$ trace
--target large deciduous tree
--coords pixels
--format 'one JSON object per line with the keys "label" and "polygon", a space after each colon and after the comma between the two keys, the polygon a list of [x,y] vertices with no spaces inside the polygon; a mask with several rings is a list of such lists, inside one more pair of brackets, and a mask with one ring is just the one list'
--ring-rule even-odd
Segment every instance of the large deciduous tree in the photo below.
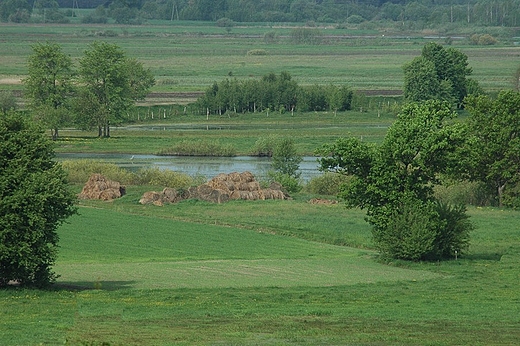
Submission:
{"label": "large deciduous tree", "polygon": [[65,179],[66,174],[58,163],[53,160],[54,154],[51,143],[43,134],[41,130],[18,116],[10,114],[0,117],[0,286],[5,286],[11,281],[24,285],[42,287],[52,282],[56,277],[51,268],[56,259],[58,243],[57,227],[76,211],[74,207],[75,196],[69,189]]}
{"label": "large deciduous tree", "polygon": [[468,78],[472,71],[468,64],[466,55],[458,50],[450,47],[446,48],[439,44],[433,42],[425,45],[422,50],[421,56],[416,58],[410,63],[404,65],[404,96],[409,101],[416,102],[428,99],[436,99],[455,103],[460,107],[464,98],[468,93],[468,89],[476,89],[472,84],[476,83]]}
{"label": "large deciduous tree", "polygon": [[77,110],[80,115],[79,123],[89,127],[97,127],[99,136],[110,137],[110,125],[120,120],[125,113],[134,105],[136,101],[144,98],[150,87],[154,85],[155,80],[149,69],[145,69],[141,63],[134,59],[128,58],[123,50],[116,45],[103,42],[93,42],[80,60],[79,76],[83,86],[79,96]]}
{"label": "large deciduous tree", "polygon": [[448,104],[430,100],[420,104],[412,103],[405,106],[388,132],[382,144],[378,147],[363,142],[355,138],[344,138],[331,145],[326,145],[319,151],[322,170],[331,171],[353,176],[351,182],[343,187],[341,195],[349,207],[359,207],[367,210],[367,219],[373,226],[373,236],[376,244],[382,254],[388,257],[415,260],[449,258],[464,251],[467,248],[471,226],[468,222],[464,207],[453,207],[436,201],[433,194],[433,187],[437,180],[439,174],[449,172],[456,162],[454,153],[463,142],[463,127],[456,123],[450,124],[446,122],[455,115]]}
{"label": "large deciduous tree", "polygon": [[67,122],[70,109],[68,101],[73,91],[73,67],[71,58],[62,51],[61,46],[55,43],[38,43],[33,46],[33,53],[28,60],[28,76],[24,81],[26,91],[26,95],[29,100],[29,104],[37,118],[38,118],[51,129],[53,139],[57,139],[60,126]]}
{"label": "large deciduous tree", "polygon": [[504,194],[508,187],[512,187],[520,181],[520,93],[512,91],[503,91],[494,99],[488,96],[474,96],[466,98],[466,107],[470,114],[469,126],[471,135],[470,140],[470,149],[473,155],[467,156],[470,173],[472,179],[484,182],[490,189],[495,191],[499,206],[504,204]]}

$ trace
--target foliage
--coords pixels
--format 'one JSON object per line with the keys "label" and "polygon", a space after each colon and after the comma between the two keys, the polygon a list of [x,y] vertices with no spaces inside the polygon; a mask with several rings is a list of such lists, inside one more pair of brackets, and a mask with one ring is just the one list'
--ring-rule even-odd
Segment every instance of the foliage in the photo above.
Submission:
{"label": "foliage", "polygon": [[5,115],[9,112],[15,110],[16,110],[17,106],[16,99],[13,94],[12,92],[4,91],[0,91],[0,110],[3,115]]}
{"label": "foliage", "polygon": [[480,34],[475,34],[470,37],[470,39],[471,43],[477,45],[493,45],[497,43],[497,39],[492,36],[493,35],[487,34],[478,35]]}
{"label": "foliage", "polygon": [[276,142],[273,152],[272,158],[272,162],[271,166],[275,171],[292,177],[299,178],[301,173],[298,172],[300,162],[303,160],[300,154],[299,156],[295,147],[294,142],[291,138],[282,138]]}
{"label": "foliage", "polygon": [[227,79],[219,83],[214,83],[197,102],[198,107],[212,113],[223,114],[228,111],[239,112],[254,112],[266,110],[278,110],[283,113],[297,109],[301,111],[319,111],[326,110],[341,111],[350,110],[353,96],[353,92],[345,86],[338,87],[333,85],[321,86],[300,87],[287,72],[283,72],[278,76],[273,73],[265,74],[260,81],[251,79],[243,81],[236,79],[231,80]]}
{"label": "foliage", "polygon": [[[373,225],[373,233],[376,244],[383,254],[391,257],[414,260],[453,257],[454,253],[445,249],[453,248],[460,253],[464,251],[463,242],[459,244],[452,238],[451,244],[445,244],[439,235],[448,232],[444,217],[449,218],[450,211],[441,216],[435,208],[433,188],[440,174],[452,171],[458,162],[454,154],[458,147],[462,145],[464,139],[462,126],[456,123],[446,123],[455,116],[448,104],[437,101],[426,101],[421,104],[408,104],[403,108],[396,121],[390,128],[381,146],[375,147],[362,142],[355,138],[344,138],[331,145],[326,145],[318,152],[323,157],[320,161],[322,171],[332,171],[353,176],[352,181],[342,188],[341,197],[345,199],[347,206],[367,209],[367,221]],[[467,230],[463,226],[460,230],[460,232]]]}
{"label": "foliage", "polygon": [[513,188],[520,178],[520,93],[512,91],[503,91],[494,99],[485,95],[467,97],[466,102],[466,107],[470,113],[468,150],[470,154],[463,157],[469,169],[469,173],[472,180],[482,181],[486,186],[494,191],[499,205],[503,205],[504,194],[508,187]]}
{"label": "foliage", "polygon": [[33,53],[28,60],[28,76],[24,81],[26,96],[29,99],[30,105],[36,117],[52,130],[52,138],[57,140],[59,128],[68,122],[70,110],[69,100],[74,90],[73,83],[73,64],[71,58],[63,52],[61,46],[55,43],[38,43],[32,46]]}
{"label": "foliage", "polygon": [[110,125],[119,121],[133,105],[135,101],[143,99],[147,91],[156,81],[149,70],[144,69],[143,65],[133,58],[128,58],[122,49],[116,45],[103,42],[93,42],[84,53],[84,57],[80,59],[80,65],[79,74],[83,87],[78,100],[77,110],[80,114],[80,123],[92,127],[98,127],[98,136],[110,137]]}
{"label": "foliage", "polygon": [[0,215],[0,286],[4,286],[11,281],[16,281],[22,285],[41,287],[53,282],[57,277],[51,268],[57,258],[58,240],[57,227],[76,211],[73,205],[75,198],[73,194],[68,188],[64,171],[53,159],[54,154],[52,146],[37,127],[17,116],[8,115],[0,117]]}
{"label": "foliage", "polygon": [[407,100],[416,102],[431,99],[437,99],[453,103],[461,106],[464,98],[468,93],[468,82],[467,78],[473,71],[468,67],[467,56],[463,53],[451,47],[445,48],[440,44],[432,42],[427,44],[423,47],[421,56],[415,59],[410,63],[404,66],[405,77],[404,90],[404,95]]}
{"label": "foliage", "polygon": [[301,182],[299,178],[293,175],[289,175],[289,174],[278,171],[270,170],[268,173],[268,178],[273,182],[279,183],[287,193],[296,193],[302,191],[302,186]]}
{"label": "foliage", "polygon": [[348,184],[351,178],[350,176],[332,172],[325,172],[319,176],[314,177],[305,185],[304,190],[309,193],[321,195],[338,196],[344,184]]}
{"label": "foliage", "polygon": [[273,155],[274,149],[278,140],[279,140],[278,136],[274,135],[267,135],[269,136],[264,136],[257,139],[251,151],[250,155],[254,156],[265,157],[272,157]]}

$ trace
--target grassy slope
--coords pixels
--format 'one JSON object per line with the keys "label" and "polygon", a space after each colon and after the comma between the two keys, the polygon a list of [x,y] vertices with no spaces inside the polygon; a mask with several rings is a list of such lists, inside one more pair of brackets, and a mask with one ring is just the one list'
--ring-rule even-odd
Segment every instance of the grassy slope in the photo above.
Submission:
{"label": "grassy slope", "polygon": [[[382,345],[513,345],[520,336],[518,273],[520,212],[488,209],[470,209],[478,229],[474,232],[471,255],[456,261],[385,266],[374,262],[371,251],[338,247],[277,235],[277,224],[297,224],[292,228],[297,231],[299,219],[311,208],[302,200],[251,205],[247,202],[216,205],[205,203],[187,203],[161,208],[151,208],[135,205],[135,196],[112,203],[90,203],[80,209],[81,214],[60,229],[62,250],[56,269],[63,275],[55,291],[9,290],[0,292],[2,343],[6,345],[67,344],[156,345],[206,345],[210,344],[271,345],[361,344]],[[327,217],[335,213],[346,222],[345,233],[350,229],[369,238],[369,228],[362,224],[362,213],[329,206],[311,206],[322,214],[321,222],[324,233],[337,227],[335,219],[328,223]],[[261,214],[270,212],[273,207],[281,211],[274,215],[278,222],[268,220]],[[226,219],[242,208],[244,213]],[[92,289],[83,290],[72,289],[71,285]],[[218,222],[207,221],[211,217]]]}

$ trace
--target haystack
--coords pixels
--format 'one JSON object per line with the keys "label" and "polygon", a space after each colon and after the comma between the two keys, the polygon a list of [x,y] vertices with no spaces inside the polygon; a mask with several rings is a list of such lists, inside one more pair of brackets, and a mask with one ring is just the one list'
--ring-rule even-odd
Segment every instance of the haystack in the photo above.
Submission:
{"label": "haystack", "polygon": [[175,203],[186,198],[187,197],[175,189],[169,188],[164,188],[162,192],[158,192],[154,191],[145,192],[139,202],[139,203],[144,204],[153,204],[158,206],[162,206],[166,203]]}
{"label": "haystack", "polygon": [[[272,184],[268,189],[262,189],[259,183],[255,180],[254,175],[247,171],[242,173],[235,172],[227,174],[220,174],[207,182],[199,186],[190,188],[182,194],[173,189],[165,190],[161,193],[153,191],[147,192],[143,195],[140,201],[141,204],[147,204],[162,205],[166,203],[174,203],[184,199],[192,198],[217,203],[223,203],[232,200],[255,200],[278,199],[287,199],[288,197],[282,190],[281,184]],[[171,198],[166,198],[167,194]]]}
{"label": "haystack", "polygon": [[100,174],[92,174],[89,179],[86,183],[78,197],[81,199],[86,199],[111,200],[122,197],[126,192],[125,186],[122,185],[118,182],[109,180]]}

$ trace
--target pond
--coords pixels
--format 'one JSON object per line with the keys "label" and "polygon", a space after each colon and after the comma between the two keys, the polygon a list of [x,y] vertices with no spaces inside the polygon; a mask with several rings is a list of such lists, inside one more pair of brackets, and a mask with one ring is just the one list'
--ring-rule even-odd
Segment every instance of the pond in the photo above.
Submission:
{"label": "pond", "polygon": [[[202,175],[209,179],[221,173],[241,172],[248,171],[254,174],[257,179],[265,178],[271,166],[271,159],[264,157],[241,156],[231,157],[208,157],[186,156],[165,156],[149,155],[115,154],[83,153],[61,153],[56,155],[59,160],[89,159],[112,163],[129,170],[136,171],[141,168],[156,167],[162,170],[170,170],[184,173],[191,176]],[[317,158],[312,156],[304,156],[300,165],[301,178],[305,181],[309,181],[312,178],[322,173],[318,169]]]}

